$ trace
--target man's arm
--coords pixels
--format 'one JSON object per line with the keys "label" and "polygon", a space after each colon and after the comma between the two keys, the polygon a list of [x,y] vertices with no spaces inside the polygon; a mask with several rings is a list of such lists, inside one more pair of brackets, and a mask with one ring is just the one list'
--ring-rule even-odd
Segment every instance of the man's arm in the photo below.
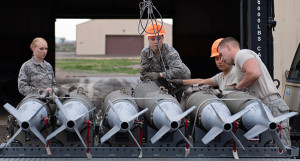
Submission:
{"label": "man's arm", "polygon": [[180,79],[167,80],[168,82],[177,84],[181,85],[190,86],[196,84],[205,84],[215,87],[213,86],[218,86],[214,84],[211,78],[207,78],[209,79],[188,79],[184,80]]}
{"label": "man's arm", "polygon": [[171,46],[168,53],[164,53],[166,57],[167,65],[170,68],[164,72],[163,73],[164,76],[168,75],[169,77],[166,79],[190,79],[191,77],[191,73],[189,69],[182,61],[180,57],[178,52],[172,47]]}
{"label": "man's arm", "polygon": [[147,57],[145,52],[142,51],[141,53],[140,64],[141,68],[140,66],[140,78],[143,82],[145,78],[145,74],[149,72],[149,61],[150,61]]}
{"label": "man's arm", "polygon": [[217,86],[212,82],[211,78],[207,78],[209,79],[194,79],[182,80],[183,85],[190,86],[196,84],[205,84],[215,87],[213,86]]}
{"label": "man's arm", "polygon": [[250,58],[252,59],[248,59],[243,65],[242,69],[244,73],[245,73],[243,78],[239,84],[235,87],[239,90],[242,90],[244,88],[248,88],[258,80],[261,74],[261,71],[258,63],[256,59],[254,58]]}

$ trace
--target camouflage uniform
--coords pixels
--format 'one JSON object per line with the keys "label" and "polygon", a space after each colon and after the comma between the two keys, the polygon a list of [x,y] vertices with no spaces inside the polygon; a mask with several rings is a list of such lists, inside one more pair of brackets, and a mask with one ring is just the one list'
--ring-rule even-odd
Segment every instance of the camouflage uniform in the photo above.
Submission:
{"label": "camouflage uniform", "polygon": [[[165,66],[165,72],[164,70],[161,59],[159,55],[156,56],[154,52],[149,45],[148,47],[147,47],[142,50],[141,55],[141,59],[140,63],[141,67],[140,72],[141,75],[140,78],[143,82],[145,79],[144,75],[149,72],[153,72],[162,73],[166,79],[189,79],[191,78],[191,74],[189,68],[184,64],[180,58],[179,53],[172,47],[167,44],[163,43],[161,52],[163,61]],[[176,93],[177,99],[179,98],[184,90],[184,89],[177,85],[173,84],[173,88],[165,79],[160,78],[156,81],[155,81],[158,86],[163,86],[168,89],[168,90],[171,95],[175,95]]]}
{"label": "camouflage uniform", "polygon": [[39,92],[37,91],[45,89],[49,87],[51,88],[55,87],[56,83],[54,78],[54,74],[52,66],[47,62],[44,59],[44,63],[40,64],[36,61],[34,57],[32,57],[32,58],[23,64],[20,70],[18,78],[18,89],[21,94],[25,96],[29,94],[33,94]]}
{"label": "camouflage uniform", "polygon": [[[281,115],[285,114],[289,112],[289,108],[286,103],[285,103],[283,99],[279,98],[275,99],[264,99],[264,101],[263,102],[268,106],[271,111],[273,116],[276,117],[277,117]],[[291,146],[290,134],[289,125],[289,119],[287,119],[280,122],[282,130],[278,133],[281,133],[281,141],[282,141],[284,145]]]}

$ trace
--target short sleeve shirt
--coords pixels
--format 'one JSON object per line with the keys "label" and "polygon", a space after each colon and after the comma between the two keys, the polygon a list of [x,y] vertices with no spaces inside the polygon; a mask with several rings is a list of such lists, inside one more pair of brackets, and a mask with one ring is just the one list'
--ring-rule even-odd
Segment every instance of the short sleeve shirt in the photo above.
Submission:
{"label": "short sleeve shirt", "polygon": [[236,75],[236,71],[235,73],[236,67],[233,65],[231,69],[226,76],[224,76],[224,72],[219,73],[212,77],[211,79],[214,84],[219,86],[219,89],[222,90],[227,86],[229,85],[238,84],[239,80],[238,82],[238,77]]}
{"label": "short sleeve shirt", "polygon": [[245,62],[248,60],[253,58],[256,59],[259,65],[261,71],[261,75],[257,81],[251,86],[249,88],[250,93],[253,93],[253,95],[261,99],[273,94],[277,94],[279,92],[278,91],[265,65],[257,54],[251,50],[245,49],[243,49],[238,52],[237,53],[235,57],[235,65],[237,68],[237,70],[236,71],[239,78],[238,80],[241,81],[243,78],[245,76],[237,73],[243,73],[242,70],[242,68]]}

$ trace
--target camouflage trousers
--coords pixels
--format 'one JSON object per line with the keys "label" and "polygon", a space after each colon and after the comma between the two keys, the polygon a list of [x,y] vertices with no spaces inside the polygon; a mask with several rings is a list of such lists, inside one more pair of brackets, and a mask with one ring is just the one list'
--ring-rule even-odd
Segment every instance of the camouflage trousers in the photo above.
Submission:
{"label": "camouflage trousers", "polygon": [[[276,117],[277,117],[281,115],[285,114],[289,112],[289,108],[286,103],[285,103],[283,99],[279,98],[278,99],[270,100],[264,100],[264,103],[268,106],[271,111],[273,116]],[[285,120],[280,123],[282,128],[281,133],[281,139],[284,145],[291,146],[290,134],[289,119]]]}

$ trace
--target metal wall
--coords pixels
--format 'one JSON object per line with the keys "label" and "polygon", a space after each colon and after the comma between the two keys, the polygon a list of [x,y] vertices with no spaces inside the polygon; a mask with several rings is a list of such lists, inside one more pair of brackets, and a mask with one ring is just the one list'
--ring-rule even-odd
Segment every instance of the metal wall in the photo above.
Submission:
{"label": "metal wall", "polygon": [[200,77],[205,78],[211,77],[220,71],[216,67],[214,59],[210,59],[211,47],[212,43],[217,39],[223,37],[231,36],[239,39],[240,30],[239,26],[240,20],[240,0],[236,0],[224,1],[220,0],[210,1],[198,1],[188,0],[186,1],[176,1],[174,8],[175,11],[173,19],[173,40],[175,49],[180,53],[183,60],[189,67],[194,78]]}

